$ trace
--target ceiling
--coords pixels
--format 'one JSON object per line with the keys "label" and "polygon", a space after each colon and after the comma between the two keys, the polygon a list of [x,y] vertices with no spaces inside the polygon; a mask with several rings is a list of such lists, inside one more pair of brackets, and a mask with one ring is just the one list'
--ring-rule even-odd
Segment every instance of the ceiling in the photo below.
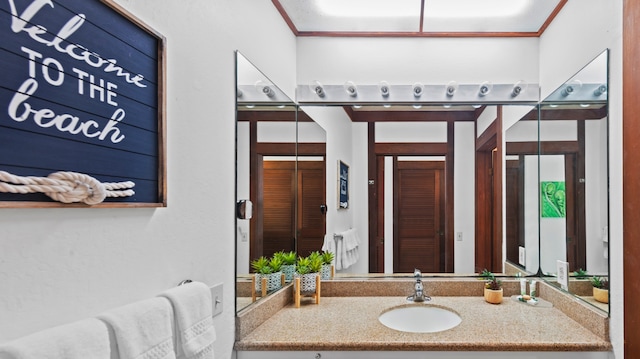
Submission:
{"label": "ceiling", "polygon": [[367,37],[537,37],[541,35],[568,0],[271,0],[296,36]]}

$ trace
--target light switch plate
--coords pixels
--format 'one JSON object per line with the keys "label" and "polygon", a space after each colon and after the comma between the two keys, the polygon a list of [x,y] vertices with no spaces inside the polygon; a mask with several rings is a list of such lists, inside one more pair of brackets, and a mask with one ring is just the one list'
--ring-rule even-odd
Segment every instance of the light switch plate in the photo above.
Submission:
{"label": "light switch plate", "polygon": [[215,316],[223,312],[223,283],[220,283],[210,288],[212,301],[213,316]]}
{"label": "light switch plate", "polygon": [[523,266],[527,265],[526,264],[526,256],[525,247],[519,246],[519,264]]}
{"label": "light switch plate", "polygon": [[569,272],[568,274],[569,268],[569,263],[564,261],[558,260],[557,261],[557,280],[558,282],[561,286],[561,288],[568,291],[568,280]]}

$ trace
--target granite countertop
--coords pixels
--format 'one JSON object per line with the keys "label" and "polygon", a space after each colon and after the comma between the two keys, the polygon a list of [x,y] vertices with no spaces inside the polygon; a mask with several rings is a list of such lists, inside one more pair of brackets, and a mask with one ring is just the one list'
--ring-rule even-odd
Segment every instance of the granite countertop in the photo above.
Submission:
{"label": "granite countertop", "polygon": [[611,351],[611,344],[567,316],[557,308],[536,307],[514,301],[505,296],[503,303],[499,305],[487,304],[482,296],[461,296],[457,297],[437,296],[430,303],[412,305],[434,305],[448,308],[458,313],[463,320],[457,327],[438,333],[406,333],[387,328],[378,321],[378,316],[387,309],[408,304],[404,297],[323,297],[317,306],[311,298],[304,298],[300,308],[287,304],[254,330],[236,341],[235,350],[271,351],[293,350],[348,350],[461,351]]}

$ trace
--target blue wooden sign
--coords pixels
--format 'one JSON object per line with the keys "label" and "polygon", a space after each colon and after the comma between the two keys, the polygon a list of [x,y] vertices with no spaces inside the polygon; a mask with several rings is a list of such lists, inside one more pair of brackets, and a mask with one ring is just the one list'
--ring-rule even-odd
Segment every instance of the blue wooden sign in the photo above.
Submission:
{"label": "blue wooden sign", "polygon": [[[127,196],[106,197],[98,206],[166,206],[164,143],[164,38],[109,1],[87,0],[8,0],[0,2],[0,130],[0,173],[24,177],[45,178],[53,173],[66,171],[85,175],[102,183],[124,183],[135,184]],[[0,206],[35,206],[60,202],[41,192],[15,193],[0,186]],[[12,182],[0,176],[0,185],[21,187],[29,184]],[[97,190],[89,187],[90,194]]]}

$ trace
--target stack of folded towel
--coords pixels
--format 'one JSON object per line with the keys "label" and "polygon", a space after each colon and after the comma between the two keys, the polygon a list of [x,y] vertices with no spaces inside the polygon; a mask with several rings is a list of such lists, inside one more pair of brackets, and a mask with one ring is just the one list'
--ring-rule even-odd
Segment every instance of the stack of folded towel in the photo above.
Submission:
{"label": "stack of folded towel", "polygon": [[187,359],[214,359],[213,344],[216,338],[212,315],[213,309],[210,289],[203,283],[193,282],[168,290],[157,297],[129,304],[103,313],[94,318],[86,319],[70,324],[46,330],[0,345],[0,359]]}

